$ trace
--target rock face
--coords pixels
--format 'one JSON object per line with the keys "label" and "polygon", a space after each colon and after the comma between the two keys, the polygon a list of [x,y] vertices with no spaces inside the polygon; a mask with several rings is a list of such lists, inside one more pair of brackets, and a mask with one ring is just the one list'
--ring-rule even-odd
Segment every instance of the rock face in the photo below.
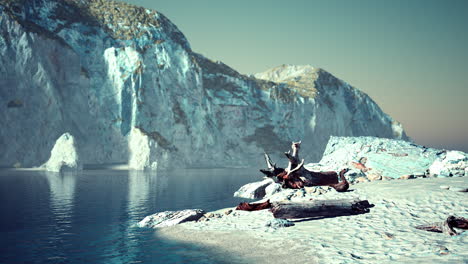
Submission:
{"label": "rock face", "polygon": [[214,62],[192,51],[184,35],[161,13],[120,2],[100,0],[0,0],[0,109],[5,126],[0,127],[0,165],[9,166],[19,162],[25,167],[38,165],[44,162],[57,137],[68,130],[80,143],[83,163],[105,163],[128,162],[136,169],[152,169],[161,166],[169,160],[177,160],[179,166],[191,167],[236,166],[259,166],[262,161],[261,152],[280,153],[289,147],[290,141],[300,139],[308,143],[302,145],[304,153],[309,153],[309,160],[318,160],[330,135],[349,136],[367,135],[403,139],[408,139],[400,125],[381,110],[369,96],[323,70],[309,66],[290,66],[284,65],[253,77],[242,75],[221,62]]}
{"label": "rock face", "polygon": [[44,164],[41,167],[48,171],[59,172],[63,170],[81,170],[82,166],[75,141],[74,137],[70,133],[66,133],[58,138],[54,146],[51,151],[49,160]]}
{"label": "rock face", "polygon": [[138,128],[132,128],[129,137],[129,168],[136,170],[156,170],[161,166],[165,167],[169,165],[168,153],[165,149],[161,148],[151,134],[146,133]]}
{"label": "rock face", "polygon": [[432,175],[437,176],[464,176],[468,163],[468,154],[458,151],[448,151],[435,149],[417,145],[406,141],[386,139],[371,137],[331,137],[321,160],[319,163],[306,164],[306,168],[310,170],[333,170],[337,171],[343,168],[347,167],[352,169],[346,175],[349,181],[353,181],[361,177],[365,177],[370,180],[379,180],[384,178],[403,179],[408,179]]}
{"label": "rock face", "polygon": [[156,228],[173,226],[181,223],[191,221],[195,221],[201,218],[205,212],[199,209],[185,209],[187,210],[175,211],[168,211],[152,214],[154,215],[147,216],[141,221],[138,224],[139,227]]}

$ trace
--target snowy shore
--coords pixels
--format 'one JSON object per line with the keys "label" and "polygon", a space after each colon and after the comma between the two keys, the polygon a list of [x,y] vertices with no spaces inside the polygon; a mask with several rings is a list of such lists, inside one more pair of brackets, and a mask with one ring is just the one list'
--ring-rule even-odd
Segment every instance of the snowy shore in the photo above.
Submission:
{"label": "snowy shore", "polygon": [[[449,215],[468,217],[468,204],[467,193],[453,190],[468,187],[468,177],[455,177],[451,178],[421,178],[410,180],[377,181],[362,183],[351,186],[352,191],[344,193],[330,192],[314,196],[318,199],[358,198],[367,200],[375,206],[366,214],[301,221],[293,221],[294,226],[278,228],[266,227],[267,223],[274,218],[268,210],[251,212],[239,211],[228,208],[209,213],[209,221],[188,222],[172,227],[158,229],[158,234],[168,239],[192,243],[208,248],[226,258],[228,263],[388,263],[392,262],[403,263],[463,263],[468,261],[468,231],[452,237],[439,233],[434,233],[415,229],[414,226],[442,221]],[[448,191],[443,186],[452,186]]]}

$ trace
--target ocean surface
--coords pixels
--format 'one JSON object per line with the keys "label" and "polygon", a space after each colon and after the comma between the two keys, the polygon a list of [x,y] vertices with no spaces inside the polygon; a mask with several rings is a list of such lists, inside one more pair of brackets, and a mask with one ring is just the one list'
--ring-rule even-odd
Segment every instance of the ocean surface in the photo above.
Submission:
{"label": "ocean surface", "polygon": [[221,263],[229,260],[211,258],[210,252],[193,244],[178,243],[161,238],[155,230],[135,227],[134,225],[146,216],[160,211],[199,208],[207,211],[236,206],[239,202],[247,200],[233,197],[233,193],[243,184],[261,179],[258,171],[254,169],[193,169],[164,172],[143,172],[119,170],[87,170],[77,173],[56,173],[33,171],[0,170],[0,263],[166,263]]}

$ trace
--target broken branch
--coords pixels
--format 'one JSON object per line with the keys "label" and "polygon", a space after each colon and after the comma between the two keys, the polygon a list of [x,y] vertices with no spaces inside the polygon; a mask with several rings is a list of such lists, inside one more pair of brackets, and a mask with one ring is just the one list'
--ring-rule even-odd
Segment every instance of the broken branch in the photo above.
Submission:
{"label": "broken branch", "polygon": [[449,216],[444,222],[432,223],[434,224],[426,225],[421,225],[414,227],[417,229],[433,232],[443,233],[448,235],[453,236],[458,234],[454,228],[464,229],[468,229],[468,219],[461,217]]}

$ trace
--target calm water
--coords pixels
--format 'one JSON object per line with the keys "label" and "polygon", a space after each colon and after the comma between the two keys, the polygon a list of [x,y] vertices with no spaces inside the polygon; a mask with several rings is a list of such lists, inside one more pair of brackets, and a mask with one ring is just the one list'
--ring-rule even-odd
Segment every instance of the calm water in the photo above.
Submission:
{"label": "calm water", "polygon": [[132,226],[147,215],[160,211],[193,208],[200,208],[208,211],[237,205],[241,200],[232,197],[234,191],[244,184],[261,177],[254,169],[200,169],[153,173],[103,170],[88,170],[78,174],[68,173],[62,174],[41,172],[0,170],[0,263],[221,263],[223,259],[213,259],[213,254],[192,244],[186,244],[165,240],[159,237],[157,231]]}

